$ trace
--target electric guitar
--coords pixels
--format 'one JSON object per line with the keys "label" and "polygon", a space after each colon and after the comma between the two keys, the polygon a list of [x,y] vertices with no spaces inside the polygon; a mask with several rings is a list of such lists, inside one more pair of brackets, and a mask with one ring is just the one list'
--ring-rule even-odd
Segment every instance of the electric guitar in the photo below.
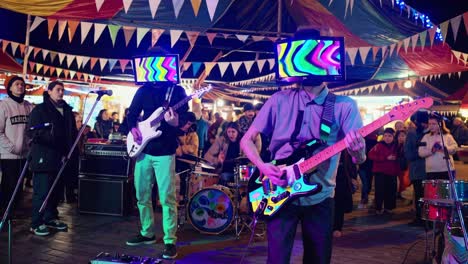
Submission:
{"label": "electric guitar", "polygon": [[[164,107],[159,107],[146,120],[137,123],[137,127],[140,131],[142,136],[142,141],[139,145],[135,140],[131,132],[128,133],[127,138],[127,151],[129,156],[133,158],[139,155],[143,150],[150,140],[160,137],[163,131],[157,129],[159,128],[162,120],[164,119],[164,115],[168,109]],[[171,108],[175,111],[189,101],[194,98],[198,98],[202,97],[204,93],[208,92],[212,89],[212,85],[207,85],[209,86],[199,89],[176,104]]]}
{"label": "electric guitar", "polygon": [[[343,139],[331,146],[327,146],[315,154],[317,147],[321,144],[312,144],[309,142],[301,147],[286,159],[278,160],[271,162],[280,167],[283,172],[283,176],[286,180],[289,176],[293,176],[295,180],[292,184],[284,187],[273,184],[266,174],[262,176],[258,169],[254,173],[249,180],[248,186],[249,198],[252,209],[256,216],[267,218],[272,216],[286,204],[298,197],[312,195],[321,191],[322,187],[319,183],[309,182],[310,175],[317,173],[316,168],[323,162],[347,148]],[[432,106],[433,102],[432,98],[428,98],[419,99],[406,104],[394,106],[390,112],[369,124],[359,129],[358,132],[364,137],[381,127],[392,121],[399,120],[405,120],[408,118],[420,108],[428,108]]]}

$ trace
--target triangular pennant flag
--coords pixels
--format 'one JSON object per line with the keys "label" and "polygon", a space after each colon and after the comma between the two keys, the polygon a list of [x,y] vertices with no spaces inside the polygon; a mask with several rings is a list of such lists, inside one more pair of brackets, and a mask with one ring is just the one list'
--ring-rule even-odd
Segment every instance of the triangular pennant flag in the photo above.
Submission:
{"label": "triangular pennant flag", "polygon": [[204,63],[205,67],[205,73],[206,77],[208,77],[211,71],[216,64],[216,62],[206,62]]}
{"label": "triangular pennant flag", "polygon": [[59,77],[60,77],[60,76],[63,71],[63,69],[61,68],[56,68],[56,71],[57,75],[55,76]]}
{"label": "triangular pennant flag", "polygon": [[83,57],[81,56],[76,56],[77,67],[79,70],[82,66],[83,61]]}
{"label": "triangular pennant flag", "polygon": [[66,55],[67,54],[62,53],[58,53],[59,59],[59,64],[62,65],[64,59]]}
{"label": "triangular pennant flag", "polygon": [[278,40],[278,37],[267,37],[270,41],[275,42]]}
{"label": "triangular pennant flag", "polygon": [[213,41],[217,34],[218,33],[206,33],[206,35],[211,46],[213,43]]}
{"label": "triangular pennant flag", "polygon": [[53,64],[57,55],[57,53],[55,52],[51,52],[49,53],[50,55],[50,60],[51,64]]}
{"label": "triangular pennant flag", "polygon": [[123,0],[123,4],[125,13],[127,14],[130,6],[131,6],[131,5],[133,1],[134,0]]}
{"label": "triangular pennant flag", "polygon": [[183,65],[183,71],[184,71],[188,70],[189,66],[190,68],[191,62],[184,62]]}
{"label": "triangular pennant flag", "polygon": [[89,80],[92,82],[95,78],[96,77],[92,74],[89,74]]}
{"label": "triangular pennant flag", "polygon": [[427,30],[429,34],[431,48],[433,45],[433,44],[437,28],[438,27],[435,27],[431,28]]}
{"label": "triangular pennant flag", "polygon": [[207,6],[209,15],[212,22],[215,14],[215,13],[219,0],[209,0],[211,1],[206,1]]}
{"label": "triangular pennant flag", "polygon": [[237,72],[242,64],[242,62],[231,62],[232,68],[233,68],[234,76],[238,73]]}
{"label": "triangular pennant flag", "polygon": [[171,44],[171,49],[179,39],[183,31],[184,30],[170,30]]}
{"label": "triangular pennant flag", "polygon": [[36,16],[30,28],[30,32],[34,31],[40,24],[46,20],[47,19],[41,18],[43,17]]}
{"label": "triangular pennant flag", "polygon": [[453,50],[452,51],[452,52],[457,60],[456,63],[457,61],[457,65],[459,63],[461,52]]}
{"label": "triangular pennant flag", "polygon": [[234,36],[238,37],[236,38],[243,42],[245,42],[249,36],[250,35],[245,35],[237,34]]}
{"label": "triangular pennant flag", "polygon": [[78,80],[81,80],[82,76],[82,73],[81,72],[77,72],[76,75]]}
{"label": "triangular pennant flag", "polygon": [[44,50],[43,48],[42,53],[43,60],[45,63],[46,58],[50,51],[48,50]]}
{"label": "triangular pennant flag", "polygon": [[149,32],[150,28],[137,28],[137,47],[136,45],[137,49],[139,47],[140,43],[146,34]]}
{"label": "triangular pennant flag", "polygon": [[393,91],[395,84],[395,82],[390,82],[389,84],[388,82],[388,86],[391,92],[392,91]]}
{"label": "triangular pennant flag", "polygon": [[[103,30],[108,26],[106,24],[102,24],[94,23],[94,44],[96,44],[96,43],[99,39],[102,34]],[[82,40],[83,42],[83,39]]]}
{"label": "triangular pennant flag", "polygon": [[350,59],[351,65],[354,66],[356,56],[358,49],[356,48],[347,48],[346,50],[346,54],[347,52]]}
{"label": "triangular pennant flag", "polygon": [[443,40],[443,43],[445,43],[446,37],[448,30],[449,20],[446,21],[440,24],[440,28]]}
{"label": "triangular pennant flag", "polygon": [[54,29],[57,22],[57,20],[55,19],[49,19],[47,20],[48,24],[48,36],[50,40],[53,30]]}
{"label": "triangular pennant flag", "polygon": [[19,43],[13,42],[11,42],[12,54],[14,56],[18,47]]}
{"label": "triangular pennant flag", "polygon": [[44,64],[36,63],[36,73],[39,73],[40,69],[42,69],[43,65]]}
{"label": "triangular pennant flag", "polygon": [[411,37],[412,47],[412,52],[414,52],[419,38],[419,34],[416,34]]}
{"label": "triangular pennant flag", "polygon": [[448,73],[448,78],[451,78],[452,73]]}
{"label": "triangular pennant flag", "polygon": [[273,68],[275,64],[275,59],[269,59],[267,60],[269,64],[269,70],[271,71]]}
{"label": "triangular pennant flag", "polygon": [[201,62],[192,62],[192,67],[193,75],[196,76],[197,76],[197,74],[202,64]]}
{"label": "triangular pennant flag", "polygon": [[84,68],[89,61],[90,59],[90,57],[86,56],[82,56],[83,61],[82,62],[82,68]]}
{"label": "triangular pennant flag", "polygon": [[86,82],[88,81],[88,74],[84,73],[83,74],[83,81]]}
{"label": "triangular pennant flag", "polygon": [[466,32],[468,35],[468,12],[466,12],[463,14],[463,18]]}
{"label": "triangular pennant flag", "polygon": [[396,50],[396,54],[399,55],[400,50],[403,43],[404,42],[401,41],[397,42]]}
{"label": "triangular pennant flag", "polygon": [[127,65],[128,64],[130,60],[126,59],[120,59],[119,62],[122,73],[124,73]]}
{"label": "triangular pennant flag", "polygon": [[43,74],[46,74],[48,71],[50,67],[51,66],[44,65],[43,70]]}
{"label": "triangular pennant flag", "polygon": [[226,33],[222,33],[222,34],[224,38],[224,39],[228,39],[231,34]]}
{"label": "triangular pennant flag", "polygon": [[101,6],[102,8],[103,3],[105,0],[95,0],[96,8],[99,13]]}
{"label": "triangular pennant flag", "polygon": [[407,52],[407,48],[408,50],[409,43],[411,39],[409,36],[407,39],[406,37],[403,41],[403,44],[405,52],[406,54]]}
{"label": "triangular pennant flag", "polygon": [[218,62],[218,66],[220,71],[221,77],[223,77],[226,70],[230,63],[228,62]]}
{"label": "triangular pennant flag", "polygon": [[461,71],[457,73],[459,78],[461,78],[461,74],[462,72]]}
{"label": "triangular pennant flag", "polygon": [[103,71],[106,64],[108,60],[108,59],[103,58],[99,58],[100,65],[101,71]]}
{"label": "triangular pennant flag", "polygon": [[74,55],[67,55],[67,64],[68,68],[70,68],[73,61],[75,60],[76,56]]}
{"label": "triangular pennant flag", "polygon": [[79,21],[68,21],[68,31],[69,43],[71,43],[77,28],[80,23]]}
{"label": "triangular pennant flag", "polygon": [[199,10],[201,4],[201,0],[191,0],[192,7],[195,15],[197,18]]}
{"label": "triangular pennant flag", "polygon": [[352,13],[354,5],[354,0],[350,0],[350,15],[352,15]]}
{"label": "triangular pennant flag", "polygon": [[67,21],[65,20],[59,20],[58,23],[58,41],[60,41],[62,37],[64,32],[67,25]]}
{"label": "triangular pennant flag", "polygon": [[156,12],[160,4],[161,0],[149,0],[150,9],[153,20],[155,18]]}
{"label": "triangular pennant flag", "polygon": [[33,58],[36,59],[37,55],[41,50],[40,48],[34,47],[33,50],[34,51],[33,54]]}
{"label": "triangular pennant flag", "polygon": [[191,31],[187,31],[185,32],[186,34],[190,44],[193,47],[194,46],[197,39],[200,33],[201,32]]}
{"label": "triangular pennant flag", "polygon": [[29,66],[31,71],[33,71],[35,66],[35,62],[29,62]]}
{"label": "triangular pennant flag", "polygon": [[115,46],[115,42],[119,29],[120,31],[121,26],[119,25],[108,25],[108,27],[109,31],[113,46]]}
{"label": "triangular pennant flag", "polygon": [[380,49],[380,47],[374,46],[372,48],[373,57],[373,61],[375,62],[376,56],[378,52]]}
{"label": "triangular pennant flag", "polygon": [[132,37],[136,29],[136,27],[124,26],[123,27],[124,35],[126,47],[128,46],[128,44]]}
{"label": "triangular pennant flag", "polygon": [[176,19],[177,18],[179,14],[185,0],[172,0],[173,5],[175,14]]}
{"label": "triangular pennant flag", "polygon": [[261,73],[263,69],[264,65],[266,61],[265,59],[260,59],[262,60],[257,60],[257,64],[259,71],[259,73]]}
{"label": "triangular pennant flag", "polygon": [[347,11],[349,6],[349,1],[351,0],[346,0],[345,3],[345,8],[344,17],[345,19],[347,15]]}
{"label": "triangular pennant flag", "polygon": [[118,60],[116,59],[108,59],[109,65],[109,70],[111,73],[113,69]]}
{"label": "triangular pennant flag", "polygon": [[22,56],[24,55],[25,49],[26,46],[23,44],[19,44],[20,52]]}
{"label": "triangular pennant flag", "polygon": [[[93,23],[85,22],[80,22],[81,34],[81,43],[82,45],[87,36],[90,30]],[[95,39],[94,43],[96,43],[97,40],[96,35],[96,31],[95,34]],[[103,26],[101,32],[101,33],[104,28]],[[95,30],[99,30],[96,28],[95,26]],[[102,25],[101,23],[100,25]],[[100,36],[100,33],[99,34]]]}
{"label": "triangular pennant flag", "polygon": [[70,79],[73,79],[76,74],[76,71],[71,70],[69,71],[70,75]]}
{"label": "triangular pennant flag", "polygon": [[164,30],[165,29],[152,29],[152,42],[151,46],[153,47],[157,42],[162,34],[163,34]]}
{"label": "triangular pennant flag", "polygon": [[255,42],[263,40],[265,37],[263,36],[257,36],[253,35],[251,36],[253,40],[254,42],[255,40]]}
{"label": "triangular pennant flag", "polygon": [[423,51],[425,46],[427,35],[427,31],[427,30],[420,33],[421,48]]}
{"label": "triangular pennant flag", "polygon": [[50,72],[49,70],[51,77],[53,75],[56,70],[56,68],[54,67],[50,67]]}
{"label": "triangular pennant flag", "polygon": [[372,47],[360,47],[359,50],[360,55],[362,63],[365,64],[366,60],[366,58],[371,48]]}
{"label": "triangular pennant flag", "polygon": [[389,57],[392,56],[393,53],[396,46],[396,43],[392,44],[388,47],[390,47],[389,50]]}
{"label": "triangular pennant flag", "polygon": [[92,57],[89,59],[91,60],[90,69],[92,71],[94,67],[98,60],[98,58]]}
{"label": "triangular pennant flag", "polygon": [[248,74],[249,74],[254,62],[256,61],[251,60],[253,61],[244,61],[244,65],[246,69],[247,73]]}
{"label": "triangular pennant flag", "polygon": [[454,38],[454,41],[456,41],[459,28],[462,16],[460,15],[451,19],[450,22]]}

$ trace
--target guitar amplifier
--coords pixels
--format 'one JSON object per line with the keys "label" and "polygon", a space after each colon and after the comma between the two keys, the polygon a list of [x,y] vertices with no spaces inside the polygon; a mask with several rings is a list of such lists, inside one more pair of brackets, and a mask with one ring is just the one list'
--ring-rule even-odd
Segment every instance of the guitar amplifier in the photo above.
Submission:
{"label": "guitar amplifier", "polygon": [[91,178],[80,174],[78,189],[78,207],[80,213],[121,216],[127,215],[130,209],[132,199],[131,194],[131,185],[128,180],[120,179],[98,178]]}
{"label": "guitar amplifier", "polygon": [[127,178],[130,174],[131,160],[128,156],[124,145],[100,144],[85,144],[84,157],[80,158],[79,172],[88,176],[99,176],[123,178]]}

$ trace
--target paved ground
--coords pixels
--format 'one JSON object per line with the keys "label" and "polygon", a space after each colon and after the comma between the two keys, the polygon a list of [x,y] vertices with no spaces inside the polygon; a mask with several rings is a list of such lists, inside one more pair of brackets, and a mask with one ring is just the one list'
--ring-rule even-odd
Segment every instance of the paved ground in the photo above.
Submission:
{"label": "paved ground", "polygon": [[[119,253],[142,256],[157,256],[163,246],[162,241],[158,241],[157,245],[147,245],[139,247],[130,247],[125,245],[126,240],[137,233],[139,229],[139,223],[136,210],[128,217],[117,217],[79,214],[76,205],[63,204],[60,209],[63,220],[69,224],[68,232],[58,232],[46,237],[38,237],[28,233],[29,219],[24,217],[13,221],[13,263],[87,263],[100,252]],[[398,207],[392,215],[386,216],[378,216],[371,210],[355,210],[347,215],[343,232],[343,236],[334,240],[332,263],[340,264],[345,263],[379,263],[383,264],[412,263],[424,263],[425,249],[425,233],[423,228],[417,227],[411,227],[407,225],[412,216],[411,207],[400,201]],[[267,244],[264,238],[255,236],[254,243],[247,248],[249,233],[243,232],[240,240],[236,240],[233,230],[229,230],[219,235],[202,235],[187,223],[179,232],[179,257],[175,263],[240,263],[243,254],[247,253],[243,263],[265,263]],[[300,238],[300,230],[298,230],[291,263],[302,263],[302,244]],[[0,235],[0,263],[7,263],[7,234],[4,230]],[[457,163],[457,178],[468,178],[468,165]],[[161,214],[157,213],[158,220]],[[355,199],[359,199],[357,193]]]}

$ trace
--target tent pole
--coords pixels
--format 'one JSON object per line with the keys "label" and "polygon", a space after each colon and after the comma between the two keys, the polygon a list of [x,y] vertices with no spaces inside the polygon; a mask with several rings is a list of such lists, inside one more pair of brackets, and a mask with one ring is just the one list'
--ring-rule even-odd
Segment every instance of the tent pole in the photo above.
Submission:
{"label": "tent pole", "polygon": [[279,39],[281,37],[282,25],[282,1],[284,0],[278,0],[278,14],[277,31],[277,35]]}
{"label": "tent pole", "polygon": [[29,47],[30,34],[31,20],[31,16],[29,13],[27,19],[26,37],[25,44],[25,48],[24,52],[25,52],[24,56],[23,65],[23,73],[22,71],[23,78],[26,78],[28,61],[28,57],[29,51],[28,53]]}

